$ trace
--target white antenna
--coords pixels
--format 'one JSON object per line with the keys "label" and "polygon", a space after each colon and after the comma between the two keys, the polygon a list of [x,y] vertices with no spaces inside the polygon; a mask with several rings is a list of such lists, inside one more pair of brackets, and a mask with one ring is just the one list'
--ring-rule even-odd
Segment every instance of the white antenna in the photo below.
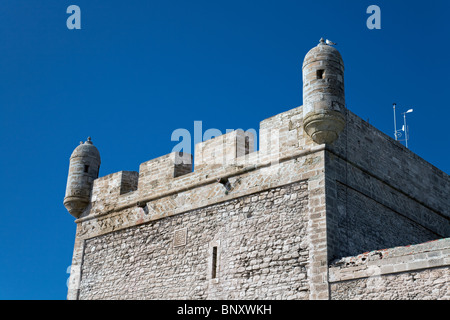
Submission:
{"label": "white antenna", "polygon": [[397,131],[401,131],[396,129],[396,112],[395,107],[396,109],[396,103],[393,103],[394,120],[394,137],[396,141],[399,139],[397,138],[401,136],[401,133]]}

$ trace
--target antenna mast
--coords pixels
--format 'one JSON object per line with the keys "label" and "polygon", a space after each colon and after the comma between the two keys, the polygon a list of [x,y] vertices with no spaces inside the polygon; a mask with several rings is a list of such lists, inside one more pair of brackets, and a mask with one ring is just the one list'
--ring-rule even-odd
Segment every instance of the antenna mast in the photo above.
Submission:
{"label": "antenna mast", "polygon": [[394,120],[394,137],[396,141],[398,140],[397,137],[398,137],[398,133],[396,127],[396,112],[395,107],[396,109],[396,103],[393,103]]}

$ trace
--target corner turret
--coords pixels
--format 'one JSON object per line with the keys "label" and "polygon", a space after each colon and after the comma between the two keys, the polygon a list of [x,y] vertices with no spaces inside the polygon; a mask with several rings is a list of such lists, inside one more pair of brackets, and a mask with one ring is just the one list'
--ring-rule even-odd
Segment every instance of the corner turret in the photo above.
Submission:
{"label": "corner turret", "polygon": [[303,106],[304,130],[317,144],[330,144],[336,140],[339,134],[345,126],[344,63],[338,50],[332,46],[325,43],[323,37],[317,46],[311,49],[305,57],[302,68],[303,78]]}
{"label": "corner turret", "polygon": [[98,177],[101,160],[99,152],[92,142],[90,136],[87,141],[83,143],[76,147],[71,156],[65,196],[64,201],[64,206],[66,207],[70,214],[77,218],[79,217],[89,204],[93,182]]}

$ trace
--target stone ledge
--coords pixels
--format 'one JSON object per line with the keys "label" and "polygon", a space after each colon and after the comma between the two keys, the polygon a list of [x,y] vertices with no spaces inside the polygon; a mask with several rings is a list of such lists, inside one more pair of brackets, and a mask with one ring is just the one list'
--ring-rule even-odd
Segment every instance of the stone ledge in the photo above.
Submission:
{"label": "stone ledge", "polygon": [[450,238],[446,238],[415,245],[398,247],[368,252],[352,257],[347,257],[334,261],[329,268],[329,282],[336,282],[394,273],[405,272],[421,269],[440,267],[450,265]]}

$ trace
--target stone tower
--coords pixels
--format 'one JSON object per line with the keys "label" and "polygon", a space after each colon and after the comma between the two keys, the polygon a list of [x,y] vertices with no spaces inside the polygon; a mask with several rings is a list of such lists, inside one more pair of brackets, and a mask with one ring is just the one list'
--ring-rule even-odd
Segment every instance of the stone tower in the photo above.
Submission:
{"label": "stone tower", "polygon": [[322,38],[317,46],[311,49],[305,57],[302,68],[303,76],[303,107],[304,129],[309,136],[318,144],[329,144],[335,141],[345,126],[344,112],[345,108],[344,77],[344,64],[341,56],[338,50],[332,46],[326,44]]}
{"label": "stone tower", "polygon": [[64,205],[72,216],[78,218],[86,208],[90,202],[90,199],[93,181],[98,178],[99,170],[101,161],[99,152],[92,142],[89,136],[88,140],[76,147],[71,156],[65,196],[64,201]]}

